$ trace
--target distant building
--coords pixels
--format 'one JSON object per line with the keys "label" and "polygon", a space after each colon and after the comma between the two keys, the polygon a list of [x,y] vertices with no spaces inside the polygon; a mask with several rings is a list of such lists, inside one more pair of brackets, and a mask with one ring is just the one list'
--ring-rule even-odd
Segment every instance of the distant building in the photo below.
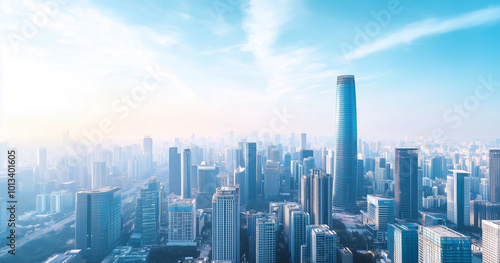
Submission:
{"label": "distant building", "polygon": [[419,263],[443,263],[447,262],[468,263],[472,263],[471,238],[443,226],[428,227],[420,226],[419,229]]}
{"label": "distant building", "polygon": [[92,189],[97,188],[103,187],[107,185],[107,172],[106,163],[104,162],[95,162],[93,163],[92,176]]}
{"label": "distant building", "polygon": [[268,160],[266,164],[265,163],[264,174],[264,198],[267,199],[275,199],[279,196],[280,180],[280,164],[279,162],[275,162]]}
{"label": "distant building", "polygon": [[181,195],[182,184],[181,181],[181,156],[178,152],[177,147],[170,147],[169,150],[169,184],[168,182],[169,188],[169,192],[173,192],[176,195]]}
{"label": "distant building", "polygon": [[196,244],[195,240],[196,236],[196,208],[195,199],[177,199],[169,204],[169,215],[168,238],[168,246],[195,246]]}
{"label": "distant building", "polygon": [[76,197],[76,248],[82,250],[84,257],[88,263],[101,262],[107,254],[109,254],[114,247],[118,245],[121,239],[121,192],[119,187],[103,187],[90,190],[77,192]]}
{"label": "distant building", "polygon": [[183,199],[186,199],[191,198],[191,165],[192,167],[191,160],[191,153],[190,149],[184,149],[184,150],[181,156],[181,180],[182,178],[181,185],[181,195]]}
{"label": "distant building", "polygon": [[490,149],[489,154],[489,175],[488,177],[489,181],[489,201],[493,202],[500,203],[500,149]]}
{"label": "distant building", "polygon": [[160,192],[161,188],[161,183],[154,177],[149,180],[147,184],[141,188],[137,200],[134,227],[136,233],[141,233],[142,235],[144,245],[151,245],[157,240],[159,232],[161,207],[161,196]]}
{"label": "distant building", "polygon": [[395,153],[394,178],[395,206],[396,218],[412,221],[416,221],[418,217],[419,196],[418,191],[419,185],[418,180],[419,176],[418,171],[418,148],[396,148]]}
{"label": "distant building", "polygon": [[496,263],[500,262],[500,220],[484,220],[482,224],[482,248],[483,254],[482,258],[484,263]]}
{"label": "distant building", "polygon": [[459,226],[466,226],[470,225],[470,186],[471,182],[470,173],[462,170],[452,170],[452,175],[447,177],[447,183],[446,187],[447,195],[447,219],[455,224]]}
{"label": "distant building", "polygon": [[48,212],[50,208],[49,201],[49,195],[47,194],[40,194],[36,195],[36,211],[38,214],[42,214]]}
{"label": "distant building", "polygon": [[500,204],[498,203],[490,202],[482,200],[474,200],[470,202],[470,225],[472,226],[481,228],[483,220],[500,220]]}

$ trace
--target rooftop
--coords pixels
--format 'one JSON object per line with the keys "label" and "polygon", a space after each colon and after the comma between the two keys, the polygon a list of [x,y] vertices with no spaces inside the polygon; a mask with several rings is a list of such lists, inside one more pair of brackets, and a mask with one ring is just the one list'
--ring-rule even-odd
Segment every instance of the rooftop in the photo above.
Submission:
{"label": "rooftop", "polygon": [[433,232],[437,234],[441,237],[461,237],[461,238],[466,237],[468,237],[451,229],[443,226],[436,226],[434,227],[427,227],[428,230]]}
{"label": "rooftop", "polygon": [[97,188],[86,190],[79,191],[78,193],[100,193],[111,192],[116,190],[120,190],[120,188],[115,186],[104,186],[106,187]]}

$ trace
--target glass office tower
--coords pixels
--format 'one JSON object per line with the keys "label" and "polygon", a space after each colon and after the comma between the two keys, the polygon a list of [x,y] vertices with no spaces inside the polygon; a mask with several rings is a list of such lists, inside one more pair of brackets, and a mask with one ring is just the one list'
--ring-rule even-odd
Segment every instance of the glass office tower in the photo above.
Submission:
{"label": "glass office tower", "polygon": [[353,75],[345,75],[337,77],[336,124],[336,141],[335,148],[334,175],[333,204],[336,209],[347,210],[351,210],[355,209],[356,196],[357,166],[357,125],[356,102],[355,83]]}
{"label": "glass office tower", "polygon": [[413,221],[418,219],[418,148],[396,148],[395,153],[394,180],[395,206],[396,217],[402,219]]}

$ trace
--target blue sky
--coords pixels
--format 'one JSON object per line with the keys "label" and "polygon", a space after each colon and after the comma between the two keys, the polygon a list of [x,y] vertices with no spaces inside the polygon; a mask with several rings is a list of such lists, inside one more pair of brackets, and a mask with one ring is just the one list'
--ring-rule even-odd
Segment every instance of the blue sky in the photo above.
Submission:
{"label": "blue sky", "polygon": [[[358,134],[364,138],[390,139],[432,135],[437,129],[448,138],[500,138],[499,105],[500,89],[500,5],[494,1],[459,1],[452,4],[435,1],[373,1],[267,0],[131,1],[59,1],[52,9],[37,1],[11,0],[0,3],[2,43],[1,55],[2,115],[1,138],[59,135],[68,130],[72,135],[83,136],[98,128],[103,119],[112,123],[112,129],[103,133],[110,138],[136,138],[147,134],[161,138],[195,134],[215,136],[230,130],[245,132],[267,130],[276,118],[276,111],[286,111],[294,116],[278,127],[278,132],[305,132],[317,135],[334,135],[335,77],[342,74],[356,75],[358,112]],[[116,113],[114,103],[139,85],[151,66],[160,68],[165,79],[156,89],[147,91],[144,98],[122,116]],[[48,21],[35,26],[36,33],[29,35],[22,31],[27,20],[45,12]],[[465,104],[465,111],[460,113],[455,109]],[[479,86],[487,80],[492,88]]]}

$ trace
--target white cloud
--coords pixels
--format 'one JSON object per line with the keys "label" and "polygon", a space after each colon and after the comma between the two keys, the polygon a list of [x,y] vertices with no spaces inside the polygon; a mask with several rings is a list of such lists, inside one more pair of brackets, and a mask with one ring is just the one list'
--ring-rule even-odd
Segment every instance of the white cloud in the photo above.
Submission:
{"label": "white cloud", "polygon": [[500,7],[491,7],[467,13],[447,20],[435,20],[437,19],[426,20],[410,24],[402,29],[391,34],[383,38],[374,41],[374,42],[362,46],[353,51],[346,56],[351,59],[357,59],[368,55],[372,53],[388,49],[401,44],[408,44],[417,39],[432,35],[440,34],[473,27],[500,20]]}
{"label": "white cloud", "polygon": [[[268,79],[268,84],[266,89],[270,96],[277,97],[281,95],[295,90],[316,87],[329,81],[332,83],[336,73],[328,69],[326,65],[319,63],[320,58],[316,53],[316,49],[312,47],[274,47],[283,27],[290,19],[297,2],[293,0],[268,1],[264,0],[251,0],[248,7],[245,11],[246,16],[243,23],[243,27],[247,34],[247,42],[242,49],[253,53],[256,59],[258,64]],[[276,50],[282,50],[278,53]]]}

